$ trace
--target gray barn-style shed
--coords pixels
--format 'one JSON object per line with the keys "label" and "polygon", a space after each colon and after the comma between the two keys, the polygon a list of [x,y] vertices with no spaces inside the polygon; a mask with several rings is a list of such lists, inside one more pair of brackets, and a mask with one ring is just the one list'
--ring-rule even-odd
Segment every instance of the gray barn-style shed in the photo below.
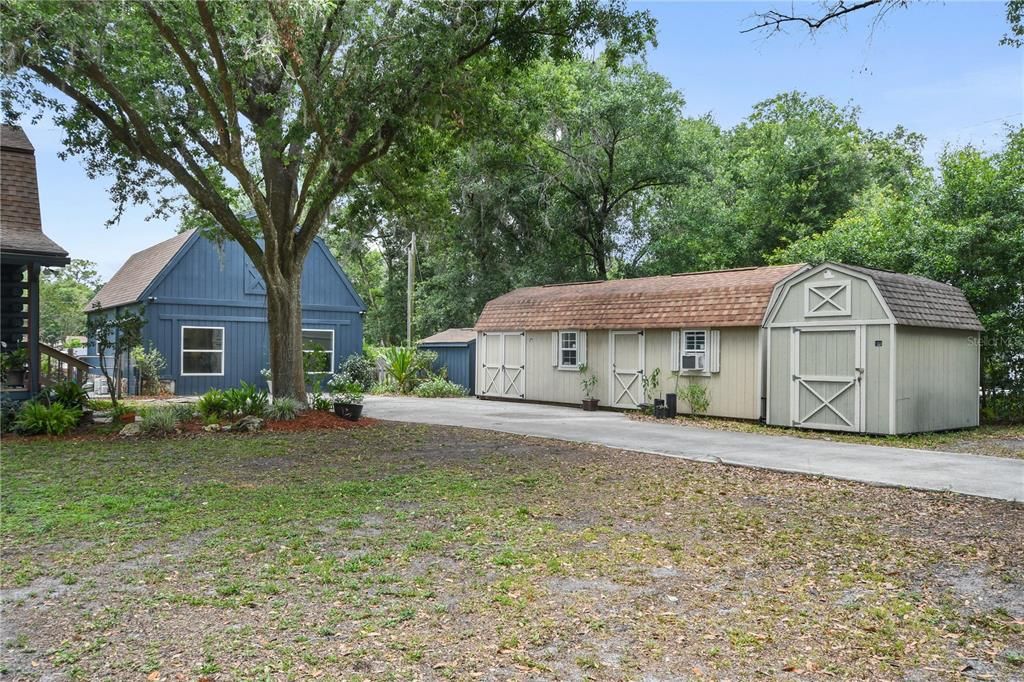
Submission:
{"label": "gray barn-style shed", "polygon": [[[632,410],[647,400],[697,383],[708,393],[708,415],[753,420],[793,427],[884,434],[909,433],[977,426],[979,417],[980,323],[963,294],[954,287],[919,277],[830,263],[812,267],[802,264],[521,288],[489,301],[477,321],[476,396],[483,398],[576,404],[584,397],[579,378],[582,366],[599,379],[594,394],[604,407]],[[649,378],[658,370],[660,385],[654,389]]]}
{"label": "gray barn-style shed", "polygon": [[825,263],[793,274],[778,283],[765,316],[767,424],[879,434],[900,434],[977,426],[979,421],[980,343],[981,324],[960,289],[916,276],[831,263]]}

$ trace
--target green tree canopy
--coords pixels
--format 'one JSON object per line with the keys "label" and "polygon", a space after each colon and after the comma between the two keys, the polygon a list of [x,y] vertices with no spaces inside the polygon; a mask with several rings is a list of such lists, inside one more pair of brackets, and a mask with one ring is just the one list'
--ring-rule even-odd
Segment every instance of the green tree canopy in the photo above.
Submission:
{"label": "green tree canopy", "polygon": [[87,260],[73,259],[65,268],[46,268],[42,271],[39,284],[40,312],[40,337],[43,342],[52,345],[62,345],[66,337],[85,335],[86,327],[86,318],[85,307],[102,284],[95,267],[95,263]]}
{"label": "green tree canopy", "polygon": [[418,2],[303,0],[284,2],[209,2],[202,0],[107,2],[44,1],[2,4],[5,37],[3,103],[5,117],[15,118],[26,110],[49,109],[63,132],[66,151],[83,158],[89,173],[113,176],[112,196],[118,204],[151,201],[159,211],[170,210],[181,190],[231,238],[237,240],[266,280],[273,382],[280,393],[304,399],[299,284],[305,256],[339,196],[349,191],[358,175],[394,148],[410,142],[425,127],[451,127],[472,113],[477,85],[506,75],[542,57],[563,59],[600,40],[616,55],[640,50],[653,36],[653,20],[644,12],[627,12],[619,0],[473,2],[453,0]]}

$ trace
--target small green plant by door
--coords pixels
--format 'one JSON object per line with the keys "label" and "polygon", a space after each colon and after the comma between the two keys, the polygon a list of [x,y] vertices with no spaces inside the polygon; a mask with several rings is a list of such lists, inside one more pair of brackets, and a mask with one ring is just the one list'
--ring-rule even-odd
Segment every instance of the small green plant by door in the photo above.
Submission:
{"label": "small green plant by door", "polygon": [[582,402],[582,407],[584,411],[596,411],[599,401],[594,396],[594,391],[599,381],[599,377],[588,369],[588,365],[584,364],[579,366],[580,378],[580,385],[584,396]]}

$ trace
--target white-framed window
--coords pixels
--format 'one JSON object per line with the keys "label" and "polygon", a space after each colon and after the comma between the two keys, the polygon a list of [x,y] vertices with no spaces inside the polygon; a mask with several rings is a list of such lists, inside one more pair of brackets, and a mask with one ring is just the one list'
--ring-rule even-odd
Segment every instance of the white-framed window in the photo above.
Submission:
{"label": "white-framed window", "polygon": [[578,369],[579,365],[579,336],[577,331],[560,331],[558,335],[558,365],[559,369]]}
{"label": "white-framed window", "polygon": [[321,363],[322,367],[310,367],[310,371],[322,373],[328,373],[333,372],[335,355],[334,350],[335,346],[334,339],[335,331],[331,329],[304,329],[302,331],[302,345],[304,354],[312,355],[318,349],[324,351],[326,357]]}
{"label": "white-framed window", "polygon": [[685,372],[705,372],[707,367],[707,330],[683,330],[682,337],[680,360],[680,371]]}
{"label": "white-framed window", "polygon": [[181,326],[181,376],[224,376],[225,327],[191,326]]}

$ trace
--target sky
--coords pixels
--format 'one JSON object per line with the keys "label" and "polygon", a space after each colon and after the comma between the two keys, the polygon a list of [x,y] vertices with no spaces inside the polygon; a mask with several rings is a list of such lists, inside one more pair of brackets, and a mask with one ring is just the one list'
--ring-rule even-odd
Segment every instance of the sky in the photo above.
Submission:
{"label": "sky", "polygon": [[[658,45],[646,56],[650,68],[665,75],[686,99],[686,113],[692,117],[710,113],[721,126],[731,127],[743,121],[755,103],[792,89],[861,107],[861,125],[884,132],[900,124],[927,137],[925,160],[933,164],[945,145],[971,144],[991,152],[1000,148],[1006,124],[1020,124],[1024,115],[1024,50],[998,45],[1007,27],[1003,2],[919,2],[889,13],[879,25],[872,25],[874,13],[853,14],[845,26],[828,26],[812,37],[796,27],[783,34],[741,33],[755,10],[775,7],[786,10],[790,3],[698,2],[634,2],[633,8],[649,10],[658,20]],[[45,118],[35,125],[23,120],[36,151],[44,230],[74,256],[96,262],[101,276],[108,279],[132,253],[174,235],[177,226],[174,220],[147,220],[149,207],[131,207],[114,228],[103,227],[115,210],[107,195],[110,178],[88,179],[79,159],[60,160],[61,134]],[[813,10],[816,6],[805,2],[796,8]]]}

